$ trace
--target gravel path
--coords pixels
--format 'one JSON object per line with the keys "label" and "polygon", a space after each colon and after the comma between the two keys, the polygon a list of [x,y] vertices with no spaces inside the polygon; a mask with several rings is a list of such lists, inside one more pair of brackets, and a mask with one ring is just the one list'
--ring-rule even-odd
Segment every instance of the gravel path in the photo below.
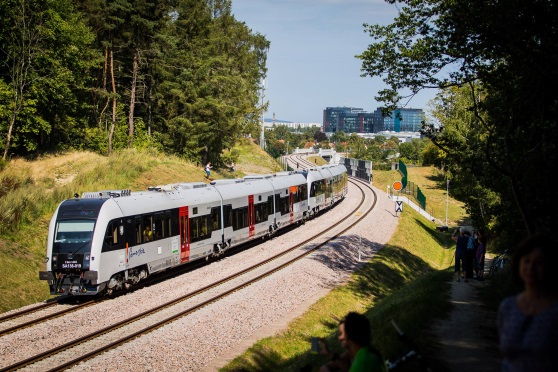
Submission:
{"label": "gravel path", "polygon": [[[434,331],[440,339],[440,353],[439,358],[447,363],[451,372],[486,372],[497,371],[501,370],[496,323],[496,313],[487,309],[478,298],[478,294],[487,283],[474,280],[457,282],[452,279],[451,284],[451,301],[454,307],[447,318],[438,320],[435,324]],[[485,267],[489,267],[490,263],[486,262]]]}
{"label": "gravel path", "polygon": [[[395,216],[393,203],[382,190],[375,189],[379,197],[375,210],[358,226],[349,231],[336,241],[288,268],[205,308],[102,355],[74,367],[72,371],[214,371],[245,350],[258,340],[286,328],[289,322],[304,313],[308,307],[333,288],[345,282],[351,273],[372,257],[391,237],[399,219]],[[175,297],[206,285],[217,277],[223,277],[273,254],[314,231],[320,231],[328,221],[354,208],[360,195],[355,186],[350,185],[349,193],[345,200],[332,210],[285,235],[271,240],[251,249],[164,282],[88,308],[73,314],[71,327],[64,317],[45,326],[36,327],[4,337],[0,350],[0,367],[14,362],[12,355],[18,354],[18,359],[32,355],[47,346],[52,347],[56,342],[63,343],[101,324],[107,325],[140,312],[156,304],[166,302]]]}

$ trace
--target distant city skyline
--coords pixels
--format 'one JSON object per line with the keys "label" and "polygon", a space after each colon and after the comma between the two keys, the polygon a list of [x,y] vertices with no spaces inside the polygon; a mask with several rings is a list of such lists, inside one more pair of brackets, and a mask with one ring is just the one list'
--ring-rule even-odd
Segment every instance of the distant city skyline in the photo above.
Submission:
{"label": "distant city skyline", "polygon": [[[361,108],[366,111],[372,112],[382,105],[373,98],[385,87],[380,78],[360,77],[361,61],[354,56],[363,53],[373,40],[364,31],[363,23],[376,24],[390,24],[397,14],[397,8],[381,0],[232,0],[232,12],[237,20],[245,22],[250,29],[263,35],[271,42],[267,62],[268,72],[265,82],[265,102],[269,101],[269,108],[264,115],[265,119],[272,119],[275,113],[276,120],[306,123],[322,123],[324,110],[328,107],[344,106]],[[437,92],[433,90],[425,93],[420,93],[404,107],[428,110],[427,103]]]}

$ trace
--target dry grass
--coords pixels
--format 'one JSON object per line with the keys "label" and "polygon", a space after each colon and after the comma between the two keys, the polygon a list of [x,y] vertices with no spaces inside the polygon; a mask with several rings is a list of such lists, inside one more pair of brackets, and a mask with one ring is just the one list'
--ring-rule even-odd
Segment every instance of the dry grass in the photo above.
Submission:
{"label": "dry grass", "polygon": [[107,158],[91,152],[80,152],[74,151],[66,153],[42,156],[36,160],[30,161],[20,158],[15,159],[9,162],[5,171],[15,170],[19,172],[23,169],[28,169],[33,180],[38,184],[53,184],[48,180],[53,180],[55,185],[59,186],[71,183],[76,175],[81,172],[85,172],[98,165],[100,165],[107,160]]}

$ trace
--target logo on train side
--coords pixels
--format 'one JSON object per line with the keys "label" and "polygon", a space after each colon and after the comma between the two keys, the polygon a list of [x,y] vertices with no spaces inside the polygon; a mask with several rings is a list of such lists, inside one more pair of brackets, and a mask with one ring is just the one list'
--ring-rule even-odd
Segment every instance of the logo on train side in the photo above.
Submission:
{"label": "logo on train side", "polygon": [[145,253],[145,249],[142,247],[135,251],[131,247],[130,250],[129,257],[131,258],[135,256],[139,256]]}

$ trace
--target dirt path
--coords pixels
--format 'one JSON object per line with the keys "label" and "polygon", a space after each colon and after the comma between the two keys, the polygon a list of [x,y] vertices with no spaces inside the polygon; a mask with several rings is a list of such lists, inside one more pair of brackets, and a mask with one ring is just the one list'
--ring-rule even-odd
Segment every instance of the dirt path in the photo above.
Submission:
{"label": "dirt path", "polygon": [[447,362],[452,372],[470,372],[497,371],[501,370],[498,346],[498,340],[496,324],[496,314],[484,307],[478,296],[479,292],[486,283],[475,279],[465,282],[462,278],[461,282],[452,281],[451,298],[454,308],[448,318],[439,320],[436,324],[434,329],[441,341],[439,358]]}

